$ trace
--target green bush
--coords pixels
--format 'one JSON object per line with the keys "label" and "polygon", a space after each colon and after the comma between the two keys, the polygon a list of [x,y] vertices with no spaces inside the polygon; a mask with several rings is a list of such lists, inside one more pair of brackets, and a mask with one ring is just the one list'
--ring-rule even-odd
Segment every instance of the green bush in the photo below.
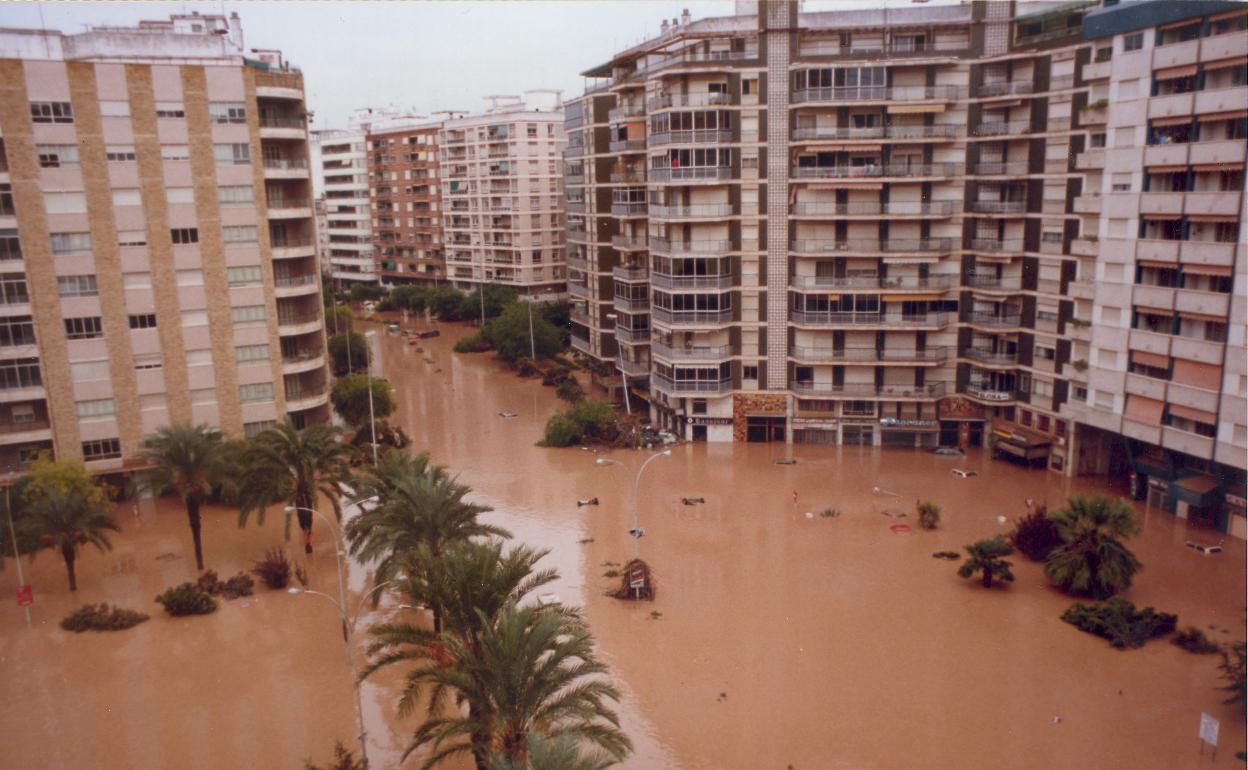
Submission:
{"label": "green bush", "polygon": [[574,404],[579,402],[585,398],[585,391],[578,381],[574,378],[568,377],[561,382],[557,387],[556,392],[557,397]]}
{"label": "green bush", "polygon": [[1116,596],[1101,604],[1087,603],[1075,603],[1062,614],[1061,619],[1084,631],[1107,639],[1114,648],[1121,649],[1142,647],[1149,639],[1163,636],[1175,630],[1178,615],[1156,612],[1151,606],[1138,611],[1133,604]]}
{"label": "green bush", "polygon": [[352,285],[350,289],[350,300],[354,302],[375,301],[387,297],[388,292],[384,287],[367,283],[361,283],[357,282]]}
{"label": "green bush", "polygon": [[336,742],[334,751],[336,755],[330,764],[320,766],[314,765],[310,762],[305,763],[305,770],[367,770],[367,766],[362,759],[357,760],[352,753],[340,742]]}
{"label": "green bush", "polygon": [[530,309],[528,304],[523,302],[512,302],[504,307],[498,317],[488,322],[482,331],[482,335],[497,352],[502,361],[512,362],[533,354],[539,359],[546,358],[561,352],[563,348],[557,329],[538,312],[533,312],[530,325]]}
{"label": "green bush", "polygon": [[566,413],[580,428],[584,436],[596,439],[609,439],[616,420],[615,415],[610,405],[603,402],[586,399],[570,407]]}
{"label": "green bush", "polygon": [[519,359],[515,363],[516,370],[520,377],[534,377],[541,373],[540,369],[532,359],[527,357]]}
{"label": "green bush", "polygon": [[331,359],[331,366],[333,374],[339,378],[353,372],[365,372],[368,367],[370,354],[365,338],[357,332],[330,335],[326,346]]}
{"label": "green bush", "polygon": [[[350,425],[354,427],[367,424],[371,416],[378,420],[382,420],[394,412],[395,404],[392,388],[387,380],[377,377],[370,378],[362,374],[353,374],[338,378],[331,387],[330,400],[335,412]],[[372,393],[371,402],[369,396],[370,388]]]}
{"label": "green bush", "polygon": [[193,583],[187,582],[169,589],[156,597],[155,601],[163,605],[166,612],[173,616],[182,616],[212,613],[217,607],[217,603],[211,595],[200,590]]}
{"label": "green bush", "polygon": [[254,591],[254,582],[251,577],[243,573],[239,573],[226,581],[221,581],[214,570],[207,570],[197,579],[196,586],[199,590],[212,595],[220,596],[225,599],[232,599],[252,595]]}
{"label": "green bush", "polygon": [[1048,518],[1046,507],[1042,505],[1018,520],[1014,530],[1009,539],[1012,546],[1031,560],[1039,562],[1045,561],[1053,550],[1062,544],[1061,538],[1053,521]]}
{"label": "green bush", "polygon": [[553,416],[548,420],[542,445],[549,447],[567,447],[577,442],[581,436],[578,427],[566,414],[560,413]]}
{"label": "green bush", "polygon": [[557,386],[571,377],[571,373],[568,368],[560,365],[556,365],[547,370],[543,376],[542,385],[547,386]]}
{"label": "green bush", "polygon": [[1201,629],[1191,626],[1178,633],[1171,639],[1171,643],[1182,648],[1187,651],[1196,654],[1211,654],[1218,653],[1221,648],[1207,637]]}
{"label": "green bush", "polygon": [[480,332],[463,337],[455,342],[452,350],[457,353],[479,353],[491,350],[490,344],[483,337]]}
{"label": "green bush", "polygon": [[940,520],[940,507],[931,501],[922,501],[916,505],[919,523],[922,528],[930,530],[937,528]]}
{"label": "green bush", "polygon": [[417,312],[422,312],[427,308],[429,298],[428,291],[423,287],[412,285],[398,286],[390,291],[389,302],[399,309],[405,309]]}
{"label": "green bush", "polygon": [[251,573],[261,580],[269,589],[285,589],[290,581],[291,565],[283,549],[275,546],[266,553],[263,559],[254,563]]}
{"label": "green bush", "polygon": [[128,629],[148,620],[150,616],[140,612],[111,606],[105,603],[97,605],[85,605],[62,620],[60,624],[63,629],[78,633],[86,631],[114,631]]}

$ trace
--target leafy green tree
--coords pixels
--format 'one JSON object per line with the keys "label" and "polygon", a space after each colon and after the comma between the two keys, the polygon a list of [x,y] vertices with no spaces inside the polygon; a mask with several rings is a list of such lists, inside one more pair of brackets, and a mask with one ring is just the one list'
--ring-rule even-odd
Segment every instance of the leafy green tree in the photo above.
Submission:
{"label": "leafy green tree", "polygon": [[112,548],[107,533],[120,531],[120,527],[109,517],[107,498],[79,462],[51,461],[57,468],[48,468],[50,475],[59,475],[73,481],[57,486],[42,483],[35,489],[26,489],[24,512],[14,525],[22,531],[20,539],[27,543],[32,558],[39,549],[52,549],[58,552],[66,565],[70,590],[77,591],[75,564],[83,547],[91,544],[102,552]]}
{"label": "leafy green tree", "polygon": [[[516,303],[516,293],[514,289],[494,284],[485,284],[484,289],[484,310],[487,321],[501,315],[507,307]],[[459,317],[464,320],[480,320],[482,308],[481,287],[468,293],[460,295]]]}
{"label": "leafy green tree", "polygon": [[941,508],[938,505],[930,501],[922,501],[917,503],[916,509],[918,514],[918,519],[920,526],[924,529],[935,529],[939,525]]}
{"label": "leafy green tree", "polygon": [[1222,654],[1223,660],[1219,667],[1223,673],[1219,676],[1228,684],[1222,689],[1232,695],[1224,702],[1230,704],[1238,704],[1242,709],[1245,705],[1248,694],[1248,678],[1246,678],[1246,659],[1248,652],[1245,642],[1241,641],[1228,647]]}
{"label": "leafy green tree", "polygon": [[356,427],[367,425],[370,418],[369,392],[371,382],[372,400],[372,413],[376,420],[382,420],[394,412],[395,404],[392,387],[388,381],[382,378],[374,377],[370,378],[362,374],[353,374],[338,378],[334,383],[330,395],[330,400],[336,413],[351,426]]}
{"label": "leafy green tree", "polygon": [[206,425],[177,424],[164,427],[146,437],[137,455],[149,466],[135,475],[133,485],[136,492],[146,492],[156,495],[177,494],[183,501],[192,535],[197,569],[204,570],[201,533],[201,507],[217,487],[232,487],[235,471],[230,462],[226,444],[220,432]]}
{"label": "leafy green tree", "polygon": [[1013,548],[1007,544],[1002,537],[990,538],[965,547],[968,557],[958,570],[959,577],[972,578],[977,572],[981,574],[983,587],[990,588],[994,579],[1004,582],[1013,582],[1014,578],[1011,569],[1012,563],[1002,558],[1013,553]]}
{"label": "leafy green tree", "polygon": [[388,296],[388,290],[380,286],[367,283],[356,282],[351,285],[350,292],[350,301],[355,302],[374,301],[382,299]]}
{"label": "leafy green tree", "polygon": [[1063,543],[1051,552],[1045,564],[1046,575],[1054,585],[1071,594],[1104,599],[1128,588],[1141,565],[1134,555],[1119,540],[1137,534],[1140,526],[1130,506],[1125,502],[1102,495],[1070,497],[1067,508],[1048,513]]}
{"label": "leafy green tree", "polygon": [[[482,331],[483,336],[497,352],[502,360],[510,362],[529,355],[531,350],[530,333],[530,313],[527,303],[517,302],[507,306],[498,317],[488,323]],[[532,344],[539,359],[553,356],[562,350],[558,330],[535,311],[532,315]]]}
{"label": "leafy green tree", "polygon": [[350,307],[344,306],[336,306],[325,310],[325,327],[329,335],[336,335],[347,331],[353,329],[354,321],[353,313]]}
{"label": "leafy green tree", "polygon": [[340,334],[335,334],[329,337],[327,347],[331,360],[333,374],[338,378],[352,373],[367,372],[371,354],[365,338],[360,334],[352,331]]}
{"label": "leafy green tree", "polygon": [[602,402],[584,398],[570,407],[564,412],[553,415],[548,421],[542,445],[550,447],[562,447],[581,442],[612,439],[617,434],[615,413],[610,406]]}
{"label": "leafy green tree", "polygon": [[500,752],[495,752],[490,755],[487,766],[489,770],[602,770],[616,764],[617,760],[601,751],[585,752],[579,740],[571,735],[548,737],[539,731],[528,735],[526,741],[527,759],[513,759]]}
{"label": "leafy green tree", "polygon": [[342,429],[328,425],[313,425],[299,431],[289,419],[276,427],[265,431],[237,446],[235,463],[239,470],[237,497],[239,508],[239,527],[245,526],[251,514],[255,513],[258,523],[263,524],[266,508],[276,504],[288,504],[296,507],[296,518],[304,535],[305,551],[311,554],[312,512],[321,496],[328,500],[336,517],[341,520],[341,497],[352,475],[350,462],[356,450],[340,441]]}
{"label": "leafy green tree", "polygon": [[429,299],[428,289],[414,285],[395,286],[391,291],[389,298],[396,308],[409,310],[415,312],[423,312],[428,305]]}
{"label": "leafy green tree", "polygon": [[[428,305],[434,315],[443,321],[454,321],[461,320],[461,306],[464,294],[449,286],[443,285],[428,290],[427,295]],[[470,318],[479,316],[471,314]]]}

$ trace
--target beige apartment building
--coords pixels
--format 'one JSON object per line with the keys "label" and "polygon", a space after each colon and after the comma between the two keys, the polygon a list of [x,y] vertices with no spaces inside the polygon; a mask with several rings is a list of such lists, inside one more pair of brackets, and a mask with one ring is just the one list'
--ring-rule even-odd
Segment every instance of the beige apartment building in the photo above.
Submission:
{"label": "beige apartment building", "polygon": [[273,51],[244,51],[239,17],[190,14],[128,28],[102,27],[75,34],[23,29],[0,29],[0,278],[0,466],[15,469],[41,450],[84,460],[93,471],[123,470],[146,434],[172,422],[208,423],[233,436],[252,434],[290,415],[298,425],[328,419],[328,397],[302,77]]}
{"label": "beige apartment building", "polygon": [[383,281],[388,284],[405,283],[437,284],[447,279],[443,246],[441,185],[438,140],[444,120],[412,119],[372,124],[367,135],[368,163],[376,265]]}
{"label": "beige apartment building", "polygon": [[318,233],[322,251],[321,259],[327,276],[340,283],[363,282],[374,283],[378,281],[375,265],[371,225],[370,191],[365,128],[355,127],[347,130],[325,130],[314,132],[312,139],[314,172],[324,210],[324,217]]}
{"label": "beige apartment building", "polygon": [[657,36],[588,71],[586,94],[565,103],[569,291],[574,300],[573,346],[616,365],[634,397],[645,398],[656,421],[692,440],[771,440],[911,446],[987,445],[997,454],[1065,473],[1106,472],[1165,489],[1162,507],[1243,530],[1245,437],[1243,180],[1248,35],[1243,4],[1154,2],[977,3],[802,14],[798,2],[739,2],[735,16],[664,22]]}
{"label": "beige apartment building", "polygon": [[471,289],[482,282],[514,287],[523,295],[549,298],[563,293],[565,284],[562,153],[564,142],[564,115],[555,92],[533,91],[521,97],[492,97],[490,107],[483,113],[445,120],[439,132],[442,227],[447,279],[458,288]]}

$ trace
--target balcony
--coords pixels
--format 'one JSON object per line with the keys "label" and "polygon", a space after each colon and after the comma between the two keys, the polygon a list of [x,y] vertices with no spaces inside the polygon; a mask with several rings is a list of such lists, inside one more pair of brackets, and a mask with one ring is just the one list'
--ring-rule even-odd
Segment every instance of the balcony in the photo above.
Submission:
{"label": "balcony", "polygon": [[613,268],[612,274],[615,281],[630,283],[643,283],[647,282],[649,276],[648,271],[644,266],[622,265],[618,265]]}
{"label": "balcony", "polygon": [[713,166],[710,167],[654,168],[649,169],[649,181],[654,183],[667,184],[681,184],[693,182],[713,182],[733,180],[733,168]]}
{"label": "balcony", "polygon": [[1010,122],[997,122],[983,123],[972,128],[970,134],[975,137],[999,136],[1032,133],[1033,129],[1029,121],[1014,121]]}
{"label": "balcony", "polygon": [[617,123],[622,122],[629,118],[645,117],[646,113],[645,108],[640,104],[627,104],[611,109],[608,113],[608,121],[612,123]]}
{"label": "balcony", "polygon": [[627,170],[611,172],[609,176],[610,182],[638,185],[644,185],[646,182],[646,175],[644,170],[638,169],[625,169]]}
{"label": "balcony", "polygon": [[836,311],[804,311],[790,309],[789,314],[790,322],[807,326],[854,328],[907,328],[938,329],[947,326],[950,321],[950,314],[943,312],[913,314],[893,312],[859,313]]}
{"label": "balcony", "polygon": [[570,144],[562,150],[564,158],[576,158],[583,157],[586,153],[585,144]]}
{"label": "balcony", "polygon": [[726,345],[714,346],[691,346],[677,347],[654,341],[651,346],[652,354],[668,360],[681,361],[720,361],[731,356],[732,352],[731,346]]}
{"label": "balcony", "polygon": [[974,200],[968,202],[967,206],[970,211],[980,213],[1004,214],[1021,213],[1026,211],[1026,201]]}
{"label": "balcony", "polygon": [[[653,147],[671,144],[711,144],[728,143],[733,141],[732,132],[728,130],[706,129],[693,129],[654,133],[649,136],[649,145]],[[641,149],[645,150],[645,144],[643,140]]]}
{"label": "balcony", "polygon": [[1021,253],[1024,248],[1024,243],[1022,239],[1011,239],[999,240],[995,239],[973,238],[971,241],[971,249],[977,251],[995,253]]}
{"label": "balcony", "polygon": [[276,297],[287,297],[315,293],[319,291],[317,284],[317,277],[315,273],[299,275],[275,275],[274,280]]}
{"label": "balcony", "polygon": [[259,122],[259,133],[261,139],[285,139],[298,140],[306,138],[306,120],[302,118],[292,117],[267,116],[261,118]]}
{"label": "balcony", "polygon": [[288,353],[284,352],[281,357],[283,374],[288,375],[317,370],[325,366],[325,360],[324,351],[313,348],[301,350],[295,350]]}
{"label": "balcony", "polygon": [[8,421],[0,422],[0,443],[9,446],[22,443],[37,441],[47,441],[52,439],[50,420],[45,417],[36,417],[23,421]]}
{"label": "balcony", "polygon": [[308,168],[307,161],[303,159],[293,159],[263,158],[264,178],[269,179],[306,179],[308,175]]}
{"label": "balcony", "polygon": [[887,52],[890,57],[911,56],[927,57],[943,54],[950,57],[968,52],[968,44],[958,41],[943,41],[928,40],[919,44],[912,39],[890,41],[888,45],[879,44],[867,46],[842,46],[837,41],[813,39],[800,41],[797,57],[832,57],[877,58]]}
{"label": "balcony", "polygon": [[732,389],[732,380],[728,379],[715,381],[693,380],[675,380],[653,371],[650,376],[652,390],[656,390],[666,393],[671,396],[718,394],[729,393]]}
{"label": "balcony", "polygon": [[790,212],[793,216],[805,218],[861,216],[899,216],[938,217],[951,216],[955,209],[955,201],[900,201],[896,202],[852,201],[843,203],[829,202],[798,202],[791,205]]}
{"label": "balcony", "polygon": [[981,348],[969,347],[960,352],[960,357],[968,359],[983,365],[997,367],[1009,367],[1018,366],[1019,358],[1017,351],[1009,352],[998,352]]}
{"label": "balcony", "polygon": [[1017,329],[1021,323],[1021,314],[1010,314],[998,315],[993,313],[977,311],[968,311],[963,320],[967,323],[978,326],[999,329]]}
{"label": "balcony", "polygon": [[291,336],[308,333],[319,330],[322,322],[319,313],[293,313],[289,314],[279,313],[278,325],[280,335]]}
{"label": "balcony", "polygon": [[930,139],[954,139],[963,131],[961,126],[946,124],[935,125],[902,125],[863,127],[806,126],[793,129],[792,138],[794,142],[829,140],[854,141],[869,141],[887,138],[908,141]]}
{"label": "balcony", "polygon": [[872,347],[859,347],[841,348],[795,345],[790,350],[790,357],[801,361],[844,363],[857,363],[938,364],[948,360],[949,349],[945,347],[935,347],[918,350],[879,349]]}
{"label": "balcony", "polygon": [[572,348],[582,353],[589,355],[593,355],[589,341],[587,338],[579,336],[574,331],[570,337],[570,343]]}
{"label": "balcony", "polygon": [[644,202],[613,202],[611,208],[612,215],[622,217],[628,217],[645,216],[647,212],[647,204]]}
{"label": "balcony", "polygon": [[959,176],[962,172],[963,164],[955,163],[918,163],[916,164],[894,164],[889,166],[873,165],[796,166],[790,168],[790,177],[795,180],[812,179],[873,178],[906,178]]}
{"label": "balcony", "polygon": [[971,173],[978,175],[989,175],[996,176],[1003,175],[1016,176],[1030,173],[1028,161],[990,161],[988,162],[979,162],[972,167]]}
{"label": "balcony", "polygon": [[804,382],[792,382],[789,390],[800,396],[856,398],[921,399],[939,398],[945,394],[946,385],[943,381],[922,385],[877,385],[873,383],[849,383],[843,384]]}
{"label": "balcony", "polygon": [[651,312],[652,320],[666,325],[670,327],[715,327],[733,323],[733,309],[715,310],[686,310],[674,311],[666,308],[652,307]]}
{"label": "balcony", "polygon": [[1010,292],[1017,292],[1022,290],[1022,277],[1013,278],[971,273],[964,277],[964,286],[974,289],[987,291]]}
{"label": "balcony", "polygon": [[795,288],[812,290],[847,289],[902,291],[911,290],[918,291],[943,290],[952,285],[953,276],[943,275],[925,277],[915,276],[825,276],[793,275],[790,280],[790,285]]}
{"label": "balcony", "polygon": [[649,362],[637,362],[621,357],[616,360],[617,368],[628,377],[637,378],[644,378],[649,376],[651,370]]}
{"label": "balcony", "polygon": [[589,299],[590,297],[590,291],[587,285],[569,281],[567,285],[568,294],[576,298]]}
{"label": "balcony", "polygon": [[647,147],[647,143],[645,139],[629,139],[609,142],[608,148],[611,153],[644,153]]}
{"label": "balcony", "polygon": [[874,253],[887,253],[948,252],[953,249],[953,238],[927,238],[923,239],[854,240],[839,241],[834,239],[807,239],[790,241],[790,250],[801,254],[820,255],[841,252]]}
{"label": "balcony", "polygon": [[986,82],[974,89],[975,97],[995,97],[1013,95],[1030,94],[1035,91],[1034,82],[1022,80],[1023,81],[1008,81]]}
{"label": "balcony", "polygon": [[682,206],[678,205],[672,205],[650,204],[649,209],[649,214],[652,219],[717,219],[732,216],[734,212],[731,204],[706,204]]}
{"label": "balcony", "polygon": [[325,389],[318,392],[310,389],[287,393],[286,402],[286,412],[295,412],[313,409],[326,405],[329,401],[329,390]]}
{"label": "balcony", "polygon": [[588,260],[583,257],[570,254],[565,257],[565,263],[568,268],[576,270],[587,271],[589,270],[589,265]]}
{"label": "balcony", "polygon": [[649,277],[651,284],[656,288],[672,290],[727,289],[732,288],[735,282],[734,276],[728,274],[710,275],[685,275],[677,276],[658,273],[652,273]]}
{"label": "balcony", "polygon": [[307,199],[289,198],[271,199],[267,201],[268,219],[285,219],[308,218],[313,215],[311,201]]}
{"label": "balcony", "polygon": [[1010,402],[1016,400],[1016,393],[1012,390],[1003,390],[985,386],[973,385],[968,383],[961,388],[960,392],[977,400],[997,404]]}
{"label": "balcony", "polygon": [[645,236],[616,235],[612,237],[612,246],[617,249],[623,251],[643,251],[647,249],[647,241]]}
{"label": "balcony", "polygon": [[[717,92],[700,92],[702,93],[679,94],[667,94],[648,100],[648,109],[652,111],[662,110],[674,107],[695,107],[729,105],[735,103],[735,97],[727,93]],[[645,114],[638,108],[638,117]]]}
{"label": "balcony", "polygon": [[618,341],[630,344],[649,344],[651,340],[651,331],[649,328],[641,329],[636,329],[617,325],[613,328],[615,337]]}
{"label": "balcony", "polygon": [[839,86],[803,89],[797,89],[792,92],[792,103],[797,104],[805,102],[827,103],[869,101],[951,101],[958,98],[960,91],[959,86],[947,85],[931,86]]}
{"label": "balcony", "polygon": [[644,297],[638,298],[632,298],[616,294],[613,299],[613,304],[616,309],[623,310],[629,312],[644,312],[648,310],[650,305],[649,299]]}
{"label": "balcony", "polygon": [[674,241],[664,238],[650,237],[649,242],[649,249],[653,252],[668,254],[715,254],[735,250],[732,241],[717,239],[701,239],[682,241]]}

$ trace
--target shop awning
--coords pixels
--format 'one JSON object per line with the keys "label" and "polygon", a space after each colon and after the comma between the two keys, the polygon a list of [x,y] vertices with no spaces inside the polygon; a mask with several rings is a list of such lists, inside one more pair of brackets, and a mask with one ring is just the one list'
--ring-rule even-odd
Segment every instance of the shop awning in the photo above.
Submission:
{"label": "shop awning", "polygon": [[845,145],[836,145],[829,144],[825,145],[812,145],[806,146],[802,152],[805,153],[832,152],[838,152],[846,149]]}
{"label": "shop awning", "polygon": [[1137,350],[1131,350],[1131,359],[1133,363],[1151,367],[1159,368],[1168,370],[1170,365],[1170,359],[1168,356]]}
{"label": "shop awning", "polygon": [[1135,394],[1129,394],[1124,413],[1124,417],[1143,424],[1160,426],[1164,409],[1164,402]]}
{"label": "shop awning", "polygon": [[1154,75],[1157,80],[1164,80],[1185,77],[1191,77],[1197,75],[1197,64],[1185,65],[1155,70]]}
{"label": "shop awning", "polygon": [[893,105],[889,104],[887,112],[891,114],[939,113],[943,113],[946,109],[944,104]]}
{"label": "shop awning", "polygon": [[1206,424],[1213,425],[1217,425],[1217,417],[1214,413],[1192,407],[1172,403],[1169,405],[1170,415]]}
{"label": "shop awning", "polygon": [[1182,28],[1190,26],[1195,26],[1200,24],[1199,18],[1188,17],[1180,20],[1160,25],[1158,28],[1163,31]]}
{"label": "shop awning", "polygon": [[1173,469],[1167,461],[1162,458],[1151,456],[1139,456],[1134,459],[1134,467],[1137,473],[1149,476],[1168,480],[1173,478],[1174,474]]}
{"label": "shop awning", "polygon": [[1185,125],[1189,125],[1192,121],[1192,116],[1188,115],[1184,116],[1179,116],[1151,119],[1151,127],[1164,127]]}
{"label": "shop awning", "polygon": [[1214,476],[1199,474],[1178,479],[1170,488],[1174,496],[1197,508],[1204,508],[1216,504],[1220,495],[1219,482]]}
{"label": "shop awning", "polygon": [[1189,274],[1229,277],[1233,276],[1233,268],[1229,265],[1216,265],[1194,264],[1183,263],[1181,267],[1184,273]]}
{"label": "shop awning", "polygon": [[1209,16],[1207,21],[1210,23],[1226,20],[1236,19],[1245,13],[1245,8],[1238,8],[1238,9],[1227,11]]}

